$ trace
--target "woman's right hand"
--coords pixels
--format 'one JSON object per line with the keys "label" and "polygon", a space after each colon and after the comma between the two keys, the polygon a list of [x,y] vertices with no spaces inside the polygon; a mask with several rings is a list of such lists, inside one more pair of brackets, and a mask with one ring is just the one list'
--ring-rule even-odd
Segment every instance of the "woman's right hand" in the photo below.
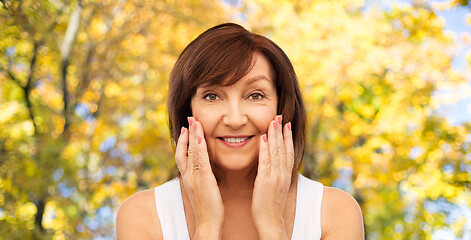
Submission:
{"label": "woman's right hand", "polygon": [[188,117],[189,129],[183,127],[177,143],[175,157],[178,168],[181,174],[183,185],[191,203],[196,220],[196,228],[195,239],[219,239],[224,216],[224,208],[220,192],[214,175],[212,171],[207,150],[207,146],[205,141],[203,127],[194,117]]}

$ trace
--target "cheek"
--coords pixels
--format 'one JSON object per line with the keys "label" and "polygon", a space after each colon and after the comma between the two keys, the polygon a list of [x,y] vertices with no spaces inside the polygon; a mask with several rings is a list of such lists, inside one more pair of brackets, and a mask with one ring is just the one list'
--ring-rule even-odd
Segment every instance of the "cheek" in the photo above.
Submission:
{"label": "cheek", "polygon": [[263,109],[266,111],[261,110],[252,112],[254,113],[249,117],[253,120],[252,121],[256,126],[256,127],[262,134],[267,133],[270,122],[275,119],[276,113],[276,109]]}
{"label": "cheek", "polygon": [[216,113],[208,108],[201,108],[203,109],[198,109],[198,111],[193,112],[193,116],[197,119],[196,120],[200,122],[202,126],[204,131],[205,137],[210,136],[215,128],[217,121],[218,118]]}

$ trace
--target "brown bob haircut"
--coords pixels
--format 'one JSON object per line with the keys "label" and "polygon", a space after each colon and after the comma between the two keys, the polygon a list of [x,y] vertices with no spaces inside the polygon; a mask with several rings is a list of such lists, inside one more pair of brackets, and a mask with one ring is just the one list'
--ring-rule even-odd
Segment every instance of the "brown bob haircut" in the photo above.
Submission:
{"label": "brown bob haircut", "polygon": [[253,59],[254,53],[261,53],[269,62],[273,70],[274,82],[276,87],[278,100],[277,114],[283,114],[283,123],[292,122],[293,140],[295,151],[295,167],[297,171],[304,152],[306,115],[301,93],[293,66],[287,56],[277,45],[267,38],[250,32],[241,26],[233,23],[225,23],[211,28],[200,35],[185,48],[175,64],[170,76],[168,101],[169,121],[172,142],[174,146],[180,134],[181,127],[188,127],[187,117],[192,115],[191,100],[199,86],[229,86],[234,84],[248,73],[253,66]]}

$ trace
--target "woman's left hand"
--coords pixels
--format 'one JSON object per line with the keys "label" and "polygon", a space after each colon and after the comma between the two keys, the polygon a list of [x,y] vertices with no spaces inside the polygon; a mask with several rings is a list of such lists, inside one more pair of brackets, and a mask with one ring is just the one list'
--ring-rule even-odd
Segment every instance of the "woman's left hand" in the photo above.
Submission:
{"label": "woman's left hand", "polygon": [[283,128],[282,123],[282,115],[275,116],[275,120],[271,121],[269,126],[267,135],[261,135],[260,143],[258,171],[254,186],[252,205],[252,214],[260,239],[288,239],[284,228],[283,215],[287,196],[291,183],[291,179],[294,160],[294,150],[291,127],[291,123],[287,123]]}

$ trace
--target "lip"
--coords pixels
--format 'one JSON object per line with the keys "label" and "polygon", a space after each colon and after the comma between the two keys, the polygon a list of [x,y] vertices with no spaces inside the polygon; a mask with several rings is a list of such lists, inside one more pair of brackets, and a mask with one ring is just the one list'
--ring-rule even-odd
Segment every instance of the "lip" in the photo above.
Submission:
{"label": "lip", "polygon": [[[225,136],[221,136],[217,138],[225,145],[231,148],[238,148],[242,147],[248,143],[253,139],[254,135],[227,135]],[[236,143],[231,143],[226,141],[225,142],[223,138],[245,138],[248,137],[248,139],[244,141]]]}

